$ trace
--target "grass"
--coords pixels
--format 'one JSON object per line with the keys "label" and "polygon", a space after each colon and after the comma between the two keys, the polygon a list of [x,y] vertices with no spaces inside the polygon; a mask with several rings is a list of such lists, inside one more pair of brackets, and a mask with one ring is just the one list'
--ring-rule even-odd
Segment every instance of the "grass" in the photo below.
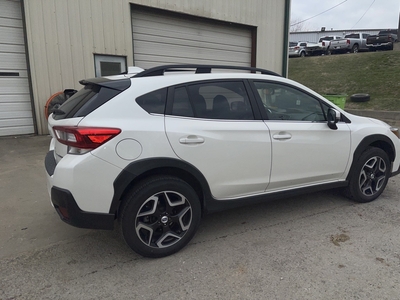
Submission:
{"label": "grass", "polygon": [[[369,52],[354,54],[345,54],[299,58],[289,58],[289,78],[301,83],[321,94],[347,94],[346,108],[395,111],[400,111],[400,51],[384,51],[380,52]],[[350,96],[356,93],[368,93],[371,97],[370,101],[362,103],[350,102]]]}

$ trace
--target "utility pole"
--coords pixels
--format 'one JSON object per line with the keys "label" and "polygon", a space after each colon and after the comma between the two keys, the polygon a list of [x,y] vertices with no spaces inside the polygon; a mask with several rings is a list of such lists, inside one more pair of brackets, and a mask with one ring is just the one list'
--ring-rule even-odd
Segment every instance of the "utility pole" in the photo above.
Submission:
{"label": "utility pole", "polygon": [[400,11],[399,14],[399,19],[398,32],[398,37],[400,33]]}

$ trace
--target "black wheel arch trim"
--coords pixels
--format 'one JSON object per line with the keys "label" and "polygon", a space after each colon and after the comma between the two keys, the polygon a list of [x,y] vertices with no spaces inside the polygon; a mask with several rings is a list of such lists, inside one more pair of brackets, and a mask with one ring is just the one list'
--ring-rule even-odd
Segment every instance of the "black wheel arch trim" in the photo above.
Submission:
{"label": "black wheel arch trim", "polygon": [[[391,162],[393,162],[396,156],[396,152],[395,147],[391,139],[384,135],[378,134],[374,134],[376,135],[371,135],[364,138],[359,144],[353,154],[353,159],[351,167],[347,176],[347,180],[349,180],[353,171],[355,167],[355,163],[363,152],[370,146],[380,148],[385,151],[388,155]],[[388,149],[384,144],[388,145],[389,147]]]}
{"label": "black wheel arch trim", "polygon": [[[207,181],[203,174],[194,166],[182,160],[174,158],[150,158],[133,162],[126,166],[121,172],[115,180],[113,184],[114,188],[114,194],[110,208],[110,214],[116,214],[117,212],[124,194],[131,186],[133,182],[146,178],[147,176],[160,175],[176,175],[186,182],[193,183],[195,180],[195,185],[199,186],[199,189],[195,191],[203,195],[202,199],[201,196],[203,211],[207,210],[205,199],[212,199],[211,191]],[[182,175],[186,175],[186,177],[182,179]]]}

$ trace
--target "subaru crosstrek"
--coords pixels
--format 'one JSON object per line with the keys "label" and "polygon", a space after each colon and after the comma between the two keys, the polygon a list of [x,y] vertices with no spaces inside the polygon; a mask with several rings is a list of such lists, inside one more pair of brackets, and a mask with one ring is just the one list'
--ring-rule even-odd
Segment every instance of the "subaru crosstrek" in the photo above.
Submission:
{"label": "subaru crosstrek", "polygon": [[[204,213],[306,192],[342,187],[348,197],[358,202],[368,202],[377,198],[384,190],[390,177],[400,173],[400,142],[398,130],[378,120],[349,114],[305,86],[266,70],[256,68],[196,65],[169,65],[144,70],[136,68],[135,74],[82,80],[83,88],[50,114],[48,121],[49,131],[52,137],[49,151],[45,159],[48,187],[52,204],[62,220],[74,226],[85,228],[113,229],[116,219],[128,245],[139,254],[150,257],[162,257],[176,252],[185,246],[194,236]],[[212,72],[216,69],[225,69],[225,72]]]}

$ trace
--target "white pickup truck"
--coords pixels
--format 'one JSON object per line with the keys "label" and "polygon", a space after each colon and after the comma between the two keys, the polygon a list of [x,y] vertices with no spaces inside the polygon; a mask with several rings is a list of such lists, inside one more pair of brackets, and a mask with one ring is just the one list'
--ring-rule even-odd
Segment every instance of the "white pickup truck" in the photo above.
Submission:
{"label": "white pickup truck", "polygon": [[325,36],[320,38],[317,44],[314,44],[308,43],[306,48],[305,48],[307,55],[318,55],[327,54],[327,50],[328,50],[332,41],[342,39],[341,37],[337,36]]}
{"label": "white pickup truck", "polygon": [[352,33],[351,34],[347,34],[344,38],[337,40],[331,41],[330,46],[328,50],[328,52],[332,53],[345,53],[349,52],[353,53],[357,53],[361,50],[368,51],[368,47],[366,45],[366,40],[369,35],[370,34],[362,33]]}

